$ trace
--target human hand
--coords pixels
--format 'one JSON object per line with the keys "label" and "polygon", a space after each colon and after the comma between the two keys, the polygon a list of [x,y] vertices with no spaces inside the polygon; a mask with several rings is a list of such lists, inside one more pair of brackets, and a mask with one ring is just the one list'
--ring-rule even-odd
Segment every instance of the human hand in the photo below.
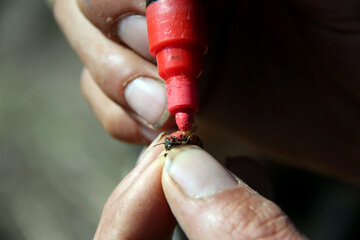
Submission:
{"label": "human hand", "polygon": [[[219,157],[225,153],[234,155],[245,151],[250,154],[348,178],[359,181],[360,169],[358,142],[360,138],[358,106],[359,98],[359,73],[358,69],[360,42],[356,41],[359,24],[356,13],[358,1],[354,0],[339,1],[335,0],[330,4],[325,1],[301,1],[293,0],[288,2],[280,1],[263,2],[251,1],[208,1],[210,42],[209,54],[200,88],[204,97],[197,118],[198,131],[208,149]],[[113,136],[121,140],[136,143],[151,140],[159,131],[174,127],[174,123],[167,113],[164,85],[157,74],[157,69],[148,53],[144,0],[78,0],[78,5],[72,0],[58,0],[55,7],[55,15],[70,42],[86,66],[82,78],[82,86],[85,97],[106,130]]]}
{"label": "human hand", "polygon": [[94,239],[99,240],[144,239],[169,239],[176,223],[179,223],[189,239],[291,239],[304,239],[293,226],[285,214],[272,202],[261,196],[240,180],[236,178],[225,169],[211,156],[203,150],[195,146],[183,146],[172,149],[164,157],[163,147],[153,145],[164,140],[158,139],[140,156],[138,165],[123,179],[110,196],[104,208]]}
{"label": "human hand", "polygon": [[158,75],[156,66],[148,51],[147,35],[145,13],[145,1],[135,0],[110,1],[96,0],[86,1],[62,0],[55,2],[54,11],[57,20],[69,41],[83,62],[85,66],[82,76],[82,89],[85,97],[100,122],[109,133],[117,139],[133,143],[144,143],[153,140],[160,131],[173,127],[174,123],[167,110],[166,94],[165,85]]}

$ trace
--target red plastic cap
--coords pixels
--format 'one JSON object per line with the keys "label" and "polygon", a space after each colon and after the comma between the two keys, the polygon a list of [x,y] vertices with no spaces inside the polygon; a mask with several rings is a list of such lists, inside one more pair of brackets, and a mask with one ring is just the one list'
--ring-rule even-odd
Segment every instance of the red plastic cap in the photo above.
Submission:
{"label": "red plastic cap", "polygon": [[206,31],[207,31],[205,22],[206,18],[203,4],[198,0],[160,0],[150,4],[147,8],[146,13],[148,29],[150,53],[156,58],[157,53],[163,49],[169,47],[183,45],[194,45],[200,48],[204,52],[207,47]]}

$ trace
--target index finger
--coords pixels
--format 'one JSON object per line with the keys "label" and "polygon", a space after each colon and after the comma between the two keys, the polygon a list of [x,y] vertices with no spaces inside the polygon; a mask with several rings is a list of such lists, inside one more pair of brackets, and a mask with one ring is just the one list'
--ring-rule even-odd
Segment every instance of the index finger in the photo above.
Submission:
{"label": "index finger", "polygon": [[104,208],[100,222],[97,230],[94,239],[99,240],[146,239],[169,239],[170,236],[176,224],[176,221],[167,203],[162,189],[161,180],[161,176],[164,163],[163,158],[157,158],[162,148],[160,147],[154,147],[161,138],[154,141],[145,153],[141,156],[141,160],[134,170],[119,184],[109,198]]}

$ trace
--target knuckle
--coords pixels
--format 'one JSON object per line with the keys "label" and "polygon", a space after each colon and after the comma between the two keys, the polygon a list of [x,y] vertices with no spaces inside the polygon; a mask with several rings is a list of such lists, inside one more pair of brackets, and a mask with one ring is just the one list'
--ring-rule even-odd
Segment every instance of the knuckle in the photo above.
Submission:
{"label": "knuckle", "polygon": [[250,232],[257,232],[254,237],[259,238],[273,237],[277,235],[288,228],[289,222],[287,217],[280,209],[277,205],[270,201],[266,200],[261,206],[255,215],[254,221],[248,225]]}
{"label": "knuckle", "polygon": [[106,111],[104,115],[104,118],[102,122],[103,124],[104,129],[108,132],[109,135],[117,139],[121,138],[121,134],[119,134],[118,127],[118,121],[116,117],[110,111]]}
{"label": "knuckle", "polygon": [[118,140],[124,141],[132,143],[139,143],[142,138],[141,134],[137,130],[136,126],[130,125],[128,125],[132,123],[127,122],[126,124],[121,118],[125,116],[118,115],[120,114],[115,109],[111,107],[104,111],[102,118],[100,116],[101,122],[106,132],[112,137]]}
{"label": "knuckle", "polygon": [[257,239],[272,238],[276,239],[276,236],[284,235],[290,228],[291,224],[289,220],[285,214],[281,210],[278,206],[269,200],[263,199],[263,201],[258,208],[254,210],[254,214],[251,220],[247,224],[244,229],[253,239]]}
{"label": "knuckle", "polygon": [[254,194],[249,196],[235,206],[232,207],[231,213],[226,216],[224,222],[228,225],[227,234],[229,239],[237,239],[241,238],[248,239],[281,239],[291,233],[292,226],[286,215],[281,210],[276,204],[256,194]]}

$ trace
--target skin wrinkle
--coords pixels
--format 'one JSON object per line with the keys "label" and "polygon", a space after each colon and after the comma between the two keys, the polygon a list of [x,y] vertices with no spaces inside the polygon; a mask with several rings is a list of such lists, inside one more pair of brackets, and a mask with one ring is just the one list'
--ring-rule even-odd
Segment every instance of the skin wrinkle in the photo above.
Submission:
{"label": "skin wrinkle", "polygon": [[265,202],[262,202],[260,206],[261,207],[255,208],[254,208],[250,205],[248,208],[253,214],[250,219],[247,219],[246,224],[242,226],[242,230],[244,230],[249,227],[249,225],[253,223],[255,218],[260,216],[259,213],[260,210],[258,209],[262,209],[262,204],[263,206]]}
{"label": "skin wrinkle", "polygon": [[[234,214],[244,213],[246,211],[250,210],[254,213],[251,219],[247,219],[246,222],[248,223],[246,226],[251,224],[254,221],[250,221],[255,217],[265,218],[264,215],[259,215],[260,209],[268,208],[272,209],[270,214],[266,217],[266,221],[260,221],[255,225],[264,226],[269,226],[264,228],[264,232],[268,231],[267,228],[271,227],[274,232],[279,232],[283,227],[286,228],[293,226],[287,221],[287,219],[280,210],[275,204],[267,200],[266,202],[261,202],[261,205],[251,208],[251,206],[246,209],[240,209],[245,205],[249,205],[247,204],[253,200],[250,199],[254,197],[258,198],[259,196],[253,194],[249,195],[237,205],[235,210],[229,210],[229,208],[224,207],[218,207],[215,209],[222,209],[223,214],[227,212],[231,214],[226,215],[222,220],[218,219],[216,225],[227,226],[223,224],[226,223],[228,227],[230,222],[229,219],[234,219],[238,218],[243,219],[240,215],[233,217]],[[239,222],[238,220],[234,225],[232,223],[233,229],[227,231],[230,240],[235,236],[241,236],[245,233],[242,233],[246,227],[235,224]],[[273,221],[278,222],[282,224],[281,229],[276,229],[276,224],[275,227],[268,223]],[[281,220],[282,216],[284,217],[284,220]],[[258,209],[258,211],[254,211],[254,209]],[[245,216],[248,214],[243,214],[241,215]],[[259,201],[262,199],[258,199]],[[225,203],[230,205],[229,203]],[[259,204],[254,204],[257,205]]]}
{"label": "skin wrinkle", "polygon": [[[242,220],[238,220],[240,221],[231,221],[232,223],[230,229],[231,230],[227,232],[227,234],[230,238],[237,237],[239,236],[239,232],[240,232],[240,236],[244,233],[241,233],[244,228],[244,225],[240,224],[242,223]],[[238,205],[235,210],[227,217],[231,219],[234,215],[239,213],[238,211],[242,212],[241,211],[240,209],[244,207],[242,205]],[[248,223],[248,220],[247,219],[245,225],[249,224]],[[239,217],[235,217],[234,220],[235,220]],[[227,220],[225,223],[229,224],[228,223]]]}
{"label": "skin wrinkle", "polygon": [[[245,223],[245,225],[236,224],[238,225],[228,234],[231,236],[236,236],[245,234],[242,232],[245,232],[246,234],[247,230],[246,229],[254,223],[254,219],[258,218],[256,217],[261,217],[261,215],[259,215],[259,211],[255,210],[257,209],[261,209],[261,206],[262,204],[263,206],[263,202],[261,203],[260,207],[256,207],[252,208],[252,205],[248,206],[249,202],[251,202],[251,200],[254,196],[255,197],[257,201],[259,196],[251,195],[247,200],[242,202],[243,205],[245,201],[248,204],[245,204],[246,209],[245,210],[241,210],[247,212],[247,214],[243,214],[244,216],[249,215],[250,211],[252,214],[251,216],[246,218]],[[241,205],[243,206],[239,206],[239,210],[240,209],[245,206]],[[249,231],[250,233],[252,232],[250,231]]]}
{"label": "skin wrinkle", "polygon": [[[290,226],[286,216],[282,213],[281,212],[276,215],[275,216],[268,219],[264,222],[260,223],[257,227],[255,228],[260,230],[256,231],[251,230],[254,232],[259,233],[262,231],[263,231],[265,235],[261,234],[257,237],[255,238],[265,238],[270,236],[274,236],[281,232],[282,231],[288,229],[289,227]],[[278,225],[281,224],[281,225],[277,230],[277,225]]]}
{"label": "skin wrinkle", "polygon": [[[267,239],[265,238],[272,239],[277,239],[281,240],[285,239],[292,239],[299,238],[296,236],[299,236],[295,230],[289,222],[286,216],[279,216],[279,220],[278,218],[277,221],[280,221],[281,218],[285,218],[283,226],[273,232],[272,232],[267,235],[261,236],[261,239]],[[287,237],[287,235],[289,235],[288,238]],[[294,236],[291,236],[292,235]]]}
{"label": "skin wrinkle", "polygon": [[273,240],[274,237],[277,239],[281,240],[285,239],[298,240],[307,240],[307,238],[299,233],[291,224],[291,227],[285,227],[277,232],[274,236],[272,236],[267,237],[267,239],[272,240]]}
{"label": "skin wrinkle", "polygon": [[[235,231],[233,230],[242,227],[239,223],[238,219],[239,220],[240,220],[246,215],[243,210],[241,210],[249,199],[253,197],[253,196],[254,195],[250,194],[245,197],[245,198],[240,201],[242,202],[237,203],[236,208],[230,211],[229,210],[230,214],[227,215],[222,218],[224,223],[228,224],[229,224],[229,219],[233,219],[236,221],[230,221],[231,225],[228,225],[229,230],[226,230],[227,235],[231,236],[231,233]],[[231,206],[231,210],[233,207],[233,206],[231,202],[227,202],[226,204]],[[233,217],[235,214],[238,215],[240,214],[240,217],[238,216]],[[221,207],[220,210],[224,210],[224,207]],[[223,225],[226,226],[225,224]]]}
{"label": "skin wrinkle", "polygon": [[[281,235],[278,237],[280,240],[287,239],[298,239],[303,240],[307,239],[303,236],[299,236],[295,229],[294,228],[284,232],[284,230],[277,233],[274,237],[277,237],[277,235]],[[272,240],[270,236],[270,239],[268,238],[270,240]]]}
{"label": "skin wrinkle", "polygon": [[[233,232],[235,232],[235,230],[241,227],[241,229],[244,229],[244,226],[248,225],[248,224],[250,220],[255,214],[255,212],[250,208],[247,205],[250,200],[250,199],[254,197],[253,195],[250,195],[237,204],[237,206],[234,211],[232,211],[230,215],[229,214],[228,219],[232,219],[232,217],[235,221],[238,217],[239,218],[238,214],[241,213],[241,219],[239,219],[241,224],[239,224],[237,220],[235,223],[236,223],[235,228],[234,228],[230,231],[230,235]],[[248,216],[251,212],[252,214],[252,215],[250,219],[248,219]],[[245,220],[245,225],[243,225],[243,224]],[[237,215],[234,217],[232,216]],[[250,212],[247,211],[250,210]]]}

